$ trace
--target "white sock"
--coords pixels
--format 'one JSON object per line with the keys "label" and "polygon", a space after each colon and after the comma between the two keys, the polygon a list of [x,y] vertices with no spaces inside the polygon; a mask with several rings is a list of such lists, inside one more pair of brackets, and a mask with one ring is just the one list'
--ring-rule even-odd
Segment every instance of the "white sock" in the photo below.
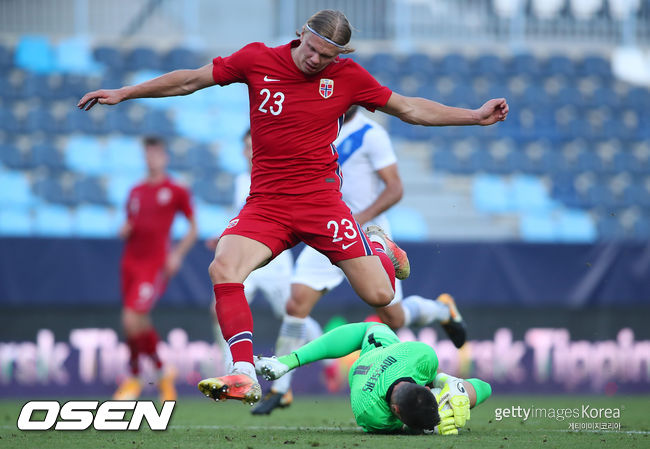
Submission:
{"label": "white sock", "polygon": [[322,329],[319,323],[310,316],[305,319],[306,321],[306,342],[309,342],[321,336],[323,333]]}
{"label": "white sock", "polygon": [[215,341],[218,344],[221,351],[223,364],[224,368],[224,373],[230,373],[233,369],[233,361],[232,356],[229,345],[223,337],[220,326],[216,321],[213,326],[213,329]]}
{"label": "white sock", "polygon": [[239,361],[234,363],[231,373],[246,374],[257,382],[257,377],[253,363],[243,361]]}
{"label": "white sock", "polygon": [[[299,318],[291,316],[285,314],[276,344],[276,355],[280,356],[289,354],[299,348],[307,342],[307,338],[308,318]],[[293,371],[291,371],[273,382],[272,389],[279,393],[285,393],[289,391],[293,373]]]}
{"label": "white sock", "polygon": [[444,322],[450,319],[450,312],[447,306],[435,300],[421,297],[422,296],[413,295],[404,299],[401,303],[405,316],[405,327],[412,325],[417,325],[421,326],[429,324],[435,321]]}

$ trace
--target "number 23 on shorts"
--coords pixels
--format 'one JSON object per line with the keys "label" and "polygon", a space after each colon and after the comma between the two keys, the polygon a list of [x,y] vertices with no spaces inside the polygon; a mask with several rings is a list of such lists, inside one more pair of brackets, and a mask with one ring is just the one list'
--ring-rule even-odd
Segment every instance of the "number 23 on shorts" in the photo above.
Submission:
{"label": "number 23 on shorts", "polygon": [[[355,240],[357,238],[358,234],[355,223],[348,219],[342,219],[339,226],[338,222],[334,220],[330,220],[327,224],[327,229],[333,233],[332,240],[333,243],[342,242],[343,240],[343,236],[349,240],[354,240],[350,243],[342,243],[342,249],[345,250],[353,245],[358,242]],[[342,236],[339,236],[339,232],[341,232]]]}

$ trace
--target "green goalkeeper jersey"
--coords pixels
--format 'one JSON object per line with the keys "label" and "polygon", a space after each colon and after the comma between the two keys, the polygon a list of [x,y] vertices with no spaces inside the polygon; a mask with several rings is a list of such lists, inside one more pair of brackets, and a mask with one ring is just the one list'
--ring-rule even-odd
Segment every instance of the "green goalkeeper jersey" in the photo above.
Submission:
{"label": "green goalkeeper jersey", "polygon": [[438,361],[435,351],[429,345],[419,342],[400,342],[398,338],[386,325],[380,324],[368,328],[364,337],[362,349],[359,359],[352,366],[349,373],[349,381],[351,392],[351,405],[357,424],[367,432],[389,432],[401,429],[403,424],[391,411],[385,396],[391,385],[400,378],[409,378],[419,385],[426,385],[433,382],[437,373]]}

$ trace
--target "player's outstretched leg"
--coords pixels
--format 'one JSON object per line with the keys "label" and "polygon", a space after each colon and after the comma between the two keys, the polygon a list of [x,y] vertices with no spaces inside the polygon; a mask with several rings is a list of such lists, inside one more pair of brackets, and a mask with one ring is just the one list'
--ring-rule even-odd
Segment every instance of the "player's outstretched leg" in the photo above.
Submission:
{"label": "player's outstretched leg", "polygon": [[290,371],[291,368],[284,363],[281,362],[278,358],[274,357],[263,357],[255,356],[255,368],[257,373],[261,375],[267,380],[274,380],[279,378],[285,374]]}
{"label": "player's outstretched leg", "polygon": [[451,295],[444,293],[439,296],[436,301],[445,305],[449,308],[450,318],[445,322],[441,322],[441,325],[454,345],[459,349],[465,342],[467,337],[466,332],[466,326],[457,308],[454,300]]}
{"label": "player's outstretched leg", "polygon": [[258,402],[261,398],[262,394],[260,385],[256,380],[245,374],[232,374],[230,375],[205,379],[199,382],[198,389],[207,397],[211,398],[216,401],[222,401],[228,399],[233,399],[240,400],[245,403],[252,404]]}
{"label": "player's outstretched leg", "polygon": [[386,254],[391,261],[395,269],[395,277],[401,280],[408,278],[410,274],[410,264],[406,252],[400,248],[390,239],[388,237],[381,227],[374,225],[370,225],[365,231],[371,241],[379,243],[383,247]]}
{"label": "player's outstretched leg", "polygon": [[291,390],[289,390],[284,394],[271,389],[264,397],[262,401],[250,412],[254,415],[268,415],[277,408],[285,408],[291,405],[293,401],[293,395]]}
{"label": "player's outstretched leg", "polygon": [[115,392],[113,396],[113,400],[134,400],[138,399],[141,393],[142,389],[142,385],[141,380],[137,377],[133,376],[127,378],[121,382],[118,388]]}

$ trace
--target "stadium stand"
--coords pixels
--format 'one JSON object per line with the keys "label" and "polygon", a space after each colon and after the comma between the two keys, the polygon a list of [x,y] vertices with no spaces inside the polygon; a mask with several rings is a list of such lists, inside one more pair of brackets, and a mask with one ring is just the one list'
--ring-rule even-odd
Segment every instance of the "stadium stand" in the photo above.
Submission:
{"label": "stadium stand", "polygon": [[[414,179],[443,179],[450,190],[435,190],[441,204],[464,204],[456,223],[463,230],[463,220],[502,216],[519,224],[509,238],[538,241],[590,241],[615,237],[650,238],[650,155],[649,90],[615,78],[608,55],[591,52],[579,57],[569,53],[540,53],[519,49],[510,55],[494,52],[468,54],[452,51],[433,54],[416,51],[399,54],[387,51],[357,54],[353,56],[381,81],[403,93],[437,99],[448,104],[476,107],[483,98],[506,96],[512,108],[509,120],[495,127],[477,127],[432,129],[411,126],[389,117],[385,121],[401,156],[416,158],[419,163],[408,165],[407,194]],[[169,70],[200,66],[210,59],[184,44],[163,50],[139,44],[133,47],[104,45],[93,47],[82,36],[55,40],[33,34],[20,37],[15,46],[0,45],[0,133],[0,171],[2,216],[1,235],[46,234],[38,204],[55,207],[44,215],[59,219],[56,233],[105,236],[108,229],[115,229],[115,219],[129,189],[145,170],[138,137],[155,133],[170,140],[170,168],[192,186],[201,208],[209,208],[205,215],[223,218],[232,196],[232,177],[247,168],[240,149],[240,138],[247,126],[247,94],[242,86],[205,90],[189,97],[135,101],[116,108],[95,108],[89,115],[70,106],[86,90],[139,82]],[[494,0],[492,13],[501,21],[524,13],[531,24],[553,24],[572,18],[584,24],[606,19],[621,20],[648,7],[643,3],[611,0],[531,1],[523,8],[518,0]],[[408,200],[390,215],[399,238],[415,240],[443,235],[448,213]],[[83,217],[83,225],[68,226],[62,216],[67,213],[71,221]],[[95,221],[110,216],[112,224],[101,228]],[[476,223],[466,222],[469,238],[476,237],[469,229],[481,229]]]}

